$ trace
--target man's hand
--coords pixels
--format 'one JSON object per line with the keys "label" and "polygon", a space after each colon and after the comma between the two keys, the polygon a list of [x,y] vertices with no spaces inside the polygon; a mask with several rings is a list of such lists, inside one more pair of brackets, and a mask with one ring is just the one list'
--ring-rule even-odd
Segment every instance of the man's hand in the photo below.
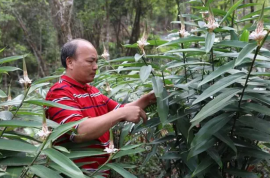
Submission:
{"label": "man's hand", "polygon": [[154,92],[153,91],[149,93],[143,96],[143,97],[147,98],[144,100],[148,101],[148,105],[155,104],[157,100]]}
{"label": "man's hand", "polygon": [[156,97],[154,92],[153,91],[149,93],[145,95],[144,95],[139,99],[133,102],[126,104],[125,107],[130,106],[138,106],[142,109],[144,109],[148,106],[152,104],[155,104],[156,102]]}
{"label": "man's hand", "polygon": [[123,112],[124,116],[124,120],[129,122],[138,123],[139,123],[139,122],[142,117],[144,124],[147,120],[147,116],[145,112],[138,106],[127,106],[125,107],[117,109],[122,111],[120,112]]}

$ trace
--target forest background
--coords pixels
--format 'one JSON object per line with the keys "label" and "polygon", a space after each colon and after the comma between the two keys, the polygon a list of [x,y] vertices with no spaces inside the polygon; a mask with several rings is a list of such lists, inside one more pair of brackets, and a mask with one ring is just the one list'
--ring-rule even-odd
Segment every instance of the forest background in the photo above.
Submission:
{"label": "forest background", "polygon": [[[171,23],[174,21],[180,21],[178,14],[198,14],[198,10],[190,6],[196,6],[200,2],[184,0],[82,0],[0,0],[0,49],[6,49],[0,54],[2,58],[7,56],[28,54],[27,59],[28,73],[33,80],[53,74],[61,67],[60,58],[60,51],[61,47],[68,39],[81,38],[88,40],[97,48],[98,54],[102,54],[104,44],[109,51],[111,60],[121,56],[129,56],[134,55],[136,51],[123,47],[123,44],[135,44],[145,29],[149,35],[148,40],[161,38],[166,40],[166,35],[170,33],[174,29],[180,28],[180,23]],[[9,84],[12,83],[13,87],[24,88],[17,82],[22,73],[18,71],[3,76],[1,83],[1,89],[7,92]],[[236,17],[240,19],[243,16],[257,10],[256,7],[261,8],[262,0],[246,0],[242,3],[258,3],[258,5],[245,8],[237,12]],[[213,7],[226,11],[234,1],[230,0],[220,0],[211,2]],[[14,62],[16,67],[22,66],[22,60]],[[190,31],[190,26],[186,26],[187,30]],[[189,16],[185,20],[190,21]],[[266,7],[269,3],[270,2],[266,2]],[[251,21],[250,26],[254,23]]]}

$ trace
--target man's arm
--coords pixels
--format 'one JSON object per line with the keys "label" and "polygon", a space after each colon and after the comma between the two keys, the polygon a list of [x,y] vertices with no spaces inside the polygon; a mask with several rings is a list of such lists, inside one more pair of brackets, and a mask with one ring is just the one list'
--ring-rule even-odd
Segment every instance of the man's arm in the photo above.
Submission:
{"label": "man's arm", "polygon": [[113,126],[119,122],[122,121],[130,121],[128,122],[138,123],[142,117],[145,123],[147,119],[147,117],[145,113],[140,107],[136,106],[125,106],[125,107],[114,110],[108,113],[101,116],[90,118],[85,121],[81,123],[77,129],[77,134],[74,138],[74,142],[78,143],[88,141],[99,138],[101,136]]}

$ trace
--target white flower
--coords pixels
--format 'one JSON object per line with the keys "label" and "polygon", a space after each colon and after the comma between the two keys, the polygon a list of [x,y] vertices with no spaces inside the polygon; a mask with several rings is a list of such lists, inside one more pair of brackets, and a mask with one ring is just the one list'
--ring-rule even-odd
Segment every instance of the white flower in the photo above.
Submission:
{"label": "white flower", "polygon": [[208,11],[202,11],[199,13],[204,14],[208,14],[210,12]]}
{"label": "white flower", "polygon": [[208,18],[208,23],[204,25],[204,26],[208,28],[211,33],[214,29],[215,29],[219,27],[219,24],[215,21],[214,16],[210,14]]}
{"label": "white flower", "polygon": [[30,85],[32,83],[32,80],[29,79],[27,72],[25,61],[23,59],[23,78],[21,78],[19,79],[19,83],[23,84],[27,87],[29,83]]}
{"label": "white flower", "polygon": [[113,143],[112,146],[110,143],[110,146],[105,148],[104,151],[108,153],[114,153],[120,149],[118,149],[114,148],[114,147]]}
{"label": "white flower", "polygon": [[180,37],[184,38],[182,37],[186,37],[190,35],[190,33],[184,29],[182,29],[179,31]]}
{"label": "white flower", "polygon": [[49,136],[50,132],[51,133],[48,129],[47,125],[45,124],[43,124],[42,128],[43,129],[39,131],[35,134],[38,136],[44,139]]}
{"label": "white flower", "polygon": [[263,21],[259,21],[257,25],[257,28],[249,35],[249,39],[252,39],[258,41],[259,44],[262,40],[263,40],[267,33],[267,32],[268,31],[264,30]]}
{"label": "white flower", "polygon": [[146,33],[144,33],[141,39],[137,41],[137,43],[140,49],[142,50],[143,54],[145,54],[144,47],[145,46],[149,45],[150,43],[147,42],[147,36],[144,34]]}
{"label": "white flower", "polygon": [[104,45],[104,50],[102,55],[101,55],[104,59],[109,60],[110,55],[106,49]]}
{"label": "white flower", "polygon": [[32,79],[31,81],[28,76],[24,76],[24,78],[21,78],[19,79],[19,83],[27,85],[32,83]]}

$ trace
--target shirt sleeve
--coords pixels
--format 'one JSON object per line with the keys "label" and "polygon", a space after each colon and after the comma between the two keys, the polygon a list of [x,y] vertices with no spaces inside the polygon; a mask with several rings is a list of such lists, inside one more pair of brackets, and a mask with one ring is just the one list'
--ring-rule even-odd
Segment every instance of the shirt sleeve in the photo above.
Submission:
{"label": "shirt sleeve", "polygon": [[[50,119],[60,124],[62,124],[77,121],[82,119],[83,118],[84,118],[82,113],[81,110],[70,110],[54,107],[48,107],[46,110],[46,116]],[[69,92],[64,90],[60,90],[56,89],[57,90],[49,91],[46,97],[46,101],[47,100],[57,103],[69,106],[80,109],[80,106],[73,98],[72,94]],[[70,140],[72,141],[75,135],[74,131],[70,136]],[[79,124],[74,127],[76,129],[77,129],[79,125]]]}
{"label": "shirt sleeve", "polygon": [[124,107],[124,104],[121,104],[111,99],[104,95],[101,97],[103,97],[105,101],[109,101],[107,103],[107,107],[109,112],[117,109],[121,107]]}

